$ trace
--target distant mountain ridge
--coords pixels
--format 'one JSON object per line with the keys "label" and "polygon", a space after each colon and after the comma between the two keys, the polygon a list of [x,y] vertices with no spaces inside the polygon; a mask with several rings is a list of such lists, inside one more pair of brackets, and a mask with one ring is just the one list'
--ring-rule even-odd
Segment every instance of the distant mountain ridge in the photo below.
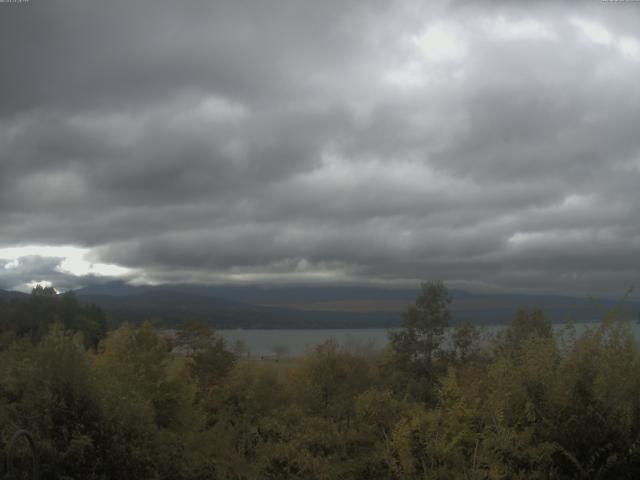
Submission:
{"label": "distant mountain ridge", "polygon": [[28,294],[16,291],[11,291],[0,289],[0,299],[4,299],[4,300],[16,298],[26,297]]}
{"label": "distant mountain ridge", "polygon": [[106,284],[89,286],[76,290],[76,295],[86,295],[93,294],[119,296],[127,296],[154,291],[172,291],[208,297],[215,297],[250,303],[275,303],[295,299],[301,301],[331,301],[343,299],[369,299],[375,294],[376,298],[413,300],[418,289],[388,289],[376,287],[342,287],[338,286],[326,287],[305,286],[289,287],[271,286],[273,287],[251,285],[247,286],[207,286],[182,284],[151,286],[132,286],[122,282],[111,282]]}
{"label": "distant mountain ridge", "polygon": [[[348,328],[393,327],[400,325],[403,311],[416,297],[417,289],[387,289],[379,287],[301,286],[294,287],[173,285],[151,286],[131,286],[121,281],[99,285],[94,285],[76,290],[76,295],[84,301],[98,304],[108,312],[115,322],[152,319],[171,324],[180,322],[188,318],[209,323],[218,328]],[[532,294],[483,294],[452,290],[454,322],[469,321],[481,324],[499,324],[508,322],[520,307],[541,306],[554,323],[570,317],[579,322],[595,321],[617,304],[619,300],[603,299],[595,302],[588,298],[554,295]],[[634,298],[625,303],[628,315],[635,319],[640,311],[640,302]]]}

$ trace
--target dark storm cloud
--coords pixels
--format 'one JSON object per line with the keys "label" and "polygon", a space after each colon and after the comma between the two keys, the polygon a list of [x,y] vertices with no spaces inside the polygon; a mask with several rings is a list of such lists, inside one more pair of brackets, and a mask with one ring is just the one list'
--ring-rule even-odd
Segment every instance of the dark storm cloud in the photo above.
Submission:
{"label": "dark storm cloud", "polygon": [[[640,252],[640,222],[636,215],[640,177],[639,107],[640,41],[635,32],[640,6],[602,2],[568,3],[443,2],[425,7],[422,2],[110,2],[32,1],[26,4],[1,4],[0,156],[0,249],[23,245],[71,245],[88,249],[87,262],[121,265],[135,281],[258,282],[369,282],[408,283],[436,277],[460,284],[543,290],[619,292],[635,281],[640,269],[632,261]],[[7,287],[45,279],[69,287],[93,279],[61,269],[60,259],[25,257],[0,263],[0,281]]]}

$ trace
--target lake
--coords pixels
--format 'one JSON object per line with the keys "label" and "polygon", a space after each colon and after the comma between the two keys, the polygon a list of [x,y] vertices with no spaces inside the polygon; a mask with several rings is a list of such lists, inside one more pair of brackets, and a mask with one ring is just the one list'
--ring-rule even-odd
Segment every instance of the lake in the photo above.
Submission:
{"label": "lake", "polygon": [[[226,340],[230,348],[237,340],[242,340],[253,356],[275,356],[274,347],[283,347],[282,355],[289,356],[301,355],[315,346],[332,338],[341,345],[357,349],[382,349],[388,344],[388,333],[398,329],[378,328],[369,328],[367,329],[240,329],[217,330]],[[483,340],[487,341],[505,327],[500,325],[483,326]],[[577,323],[575,331],[579,334],[590,328],[594,328],[600,323]],[[632,327],[637,339],[640,338],[640,326],[633,322]],[[565,324],[554,324],[553,329],[558,330],[563,328]]]}

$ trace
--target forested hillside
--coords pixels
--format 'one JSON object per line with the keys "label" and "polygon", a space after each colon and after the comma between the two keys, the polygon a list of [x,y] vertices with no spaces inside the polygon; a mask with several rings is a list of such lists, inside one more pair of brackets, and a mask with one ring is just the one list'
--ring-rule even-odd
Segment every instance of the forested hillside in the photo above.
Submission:
{"label": "forested hillside", "polygon": [[577,338],[571,324],[555,336],[542,310],[519,311],[505,331],[488,344],[479,342],[479,331],[469,323],[453,327],[453,348],[444,350],[442,341],[451,319],[449,292],[438,282],[424,284],[414,304],[404,313],[402,330],[392,336],[386,351],[348,350],[328,341],[299,358],[262,361],[233,350],[206,325],[187,321],[174,339],[164,338],[149,322],[135,328],[126,324],[107,334],[99,308],[79,306],[73,297],[42,290],[27,298],[0,303],[0,429],[3,443],[17,429],[26,428],[35,436],[43,479],[550,479],[636,479],[640,472],[640,349],[619,310],[609,311],[598,327]]}
{"label": "forested hillside", "polygon": [[51,326],[55,324],[66,330],[82,335],[84,345],[88,347],[96,347],[107,331],[107,321],[104,312],[95,305],[79,302],[74,293],[70,292],[60,295],[51,287],[43,287],[39,285],[33,289],[31,295],[20,294],[16,292],[7,292],[4,298],[0,297],[0,347],[5,346],[15,339],[27,339],[37,344],[48,332]]}

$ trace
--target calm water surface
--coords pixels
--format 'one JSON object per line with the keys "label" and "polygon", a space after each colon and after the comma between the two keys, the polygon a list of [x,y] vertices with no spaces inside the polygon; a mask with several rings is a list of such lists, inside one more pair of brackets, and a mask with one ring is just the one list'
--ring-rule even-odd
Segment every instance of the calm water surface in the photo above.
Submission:
{"label": "calm water surface", "polygon": [[[382,349],[388,344],[388,334],[396,329],[376,328],[368,329],[287,329],[283,330],[241,329],[218,330],[224,337],[230,347],[239,340],[243,342],[253,356],[274,356],[277,347],[280,355],[299,355],[319,344],[332,339],[341,345],[356,349]],[[505,326],[483,326],[483,340],[487,341]],[[580,323],[576,325],[576,333],[580,334],[589,328],[595,328],[599,323]],[[632,325],[636,338],[640,338],[640,327],[637,323]],[[564,328],[564,324],[555,324],[553,329],[558,330]]]}

